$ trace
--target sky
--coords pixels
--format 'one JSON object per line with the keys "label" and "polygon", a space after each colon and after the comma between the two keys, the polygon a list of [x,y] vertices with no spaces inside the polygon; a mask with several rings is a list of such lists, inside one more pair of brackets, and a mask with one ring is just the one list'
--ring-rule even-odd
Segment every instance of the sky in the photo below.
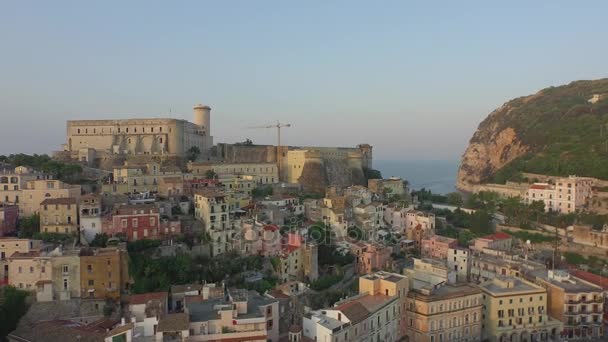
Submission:
{"label": "sky", "polygon": [[509,99],[575,80],[607,77],[608,1],[345,1],[151,1],[0,1],[0,153],[49,153],[65,142],[66,120],[160,117],[192,119],[192,106],[200,102],[212,106],[211,131],[216,142],[238,142],[248,138],[259,144],[276,143],[275,130],[249,128],[279,121],[293,125],[282,132],[284,145],[351,146],[366,142],[374,146],[374,158],[386,160],[458,160],[480,121]]}

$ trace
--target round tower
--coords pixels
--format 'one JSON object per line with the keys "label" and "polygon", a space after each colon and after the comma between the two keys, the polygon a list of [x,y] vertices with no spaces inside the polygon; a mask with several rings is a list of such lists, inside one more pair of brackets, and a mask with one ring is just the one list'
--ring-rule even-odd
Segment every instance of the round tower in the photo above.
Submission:
{"label": "round tower", "polygon": [[194,118],[193,122],[198,126],[203,127],[206,133],[206,135],[211,136],[210,127],[210,115],[211,107],[200,104],[195,105],[193,108],[194,114]]}

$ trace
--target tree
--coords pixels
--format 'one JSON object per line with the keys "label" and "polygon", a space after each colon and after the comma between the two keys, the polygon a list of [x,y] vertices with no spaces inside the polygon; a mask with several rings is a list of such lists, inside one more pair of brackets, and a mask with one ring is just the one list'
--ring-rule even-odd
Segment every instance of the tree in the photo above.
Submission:
{"label": "tree", "polygon": [[40,232],[40,217],[37,213],[29,216],[19,219],[18,224],[18,234],[20,238],[33,238],[34,234]]}
{"label": "tree", "polygon": [[89,246],[94,247],[106,247],[109,238],[107,234],[105,233],[101,233],[103,234],[96,234],[94,238],[89,245]]}
{"label": "tree", "polygon": [[462,206],[463,202],[463,199],[461,194],[457,192],[451,192],[446,195],[447,201],[448,204],[456,206]]}
{"label": "tree", "polygon": [[544,213],[545,209],[545,205],[543,201],[533,201],[529,206],[530,211],[534,214],[536,219],[536,223],[539,223],[540,216]]}
{"label": "tree", "polygon": [[7,286],[0,290],[0,337],[5,337],[16,328],[18,323],[22,316],[26,313],[28,308],[26,300],[28,293],[11,286]]}
{"label": "tree", "polygon": [[381,179],[383,178],[381,172],[378,170],[373,169],[369,168],[363,168],[363,172],[366,179]]}
{"label": "tree", "polygon": [[200,149],[196,146],[192,146],[191,148],[187,150],[186,154],[189,161],[195,161],[201,153]]}
{"label": "tree", "polygon": [[210,179],[215,179],[217,176],[218,175],[214,172],[216,171],[211,170],[207,170],[205,173],[205,178]]}
{"label": "tree", "polygon": [[249,146],[253,146],[253,141],[248,138],[246,138],[245,141],[241,142],[238,142],[234,144],[236,145]]}

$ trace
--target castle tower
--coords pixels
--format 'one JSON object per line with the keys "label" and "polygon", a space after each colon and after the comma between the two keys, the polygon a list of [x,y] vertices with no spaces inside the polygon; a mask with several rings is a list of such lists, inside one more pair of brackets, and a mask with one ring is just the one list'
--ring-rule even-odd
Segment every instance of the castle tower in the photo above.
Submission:
{"label": "castle tower", "polygon": [[197,104],[197,105],[193,107],[194,114],[194,118],[193,122],[198,126],[202,126],[207,136],[211,136],[210,115],[211,108],[209,106],[205,106],[201,104]]}

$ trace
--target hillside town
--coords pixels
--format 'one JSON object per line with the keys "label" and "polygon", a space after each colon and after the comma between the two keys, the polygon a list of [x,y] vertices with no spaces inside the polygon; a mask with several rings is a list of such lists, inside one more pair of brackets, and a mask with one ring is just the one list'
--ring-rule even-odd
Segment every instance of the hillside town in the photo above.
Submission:
{"label": "hillside town", "polygon": [[607,183],[597,178],[570,176],[526,175],[520,182],[488,186],[473,193],[434,194],[424,189],[411,189],[407,180],[373,170],[372,146],[363,143],[353,148],[256,145],[249,141],[233,144],[214,144],[211,132],[211,107],[195,105],[193,122],[175,119],[80,120],[67,122],[66,143],[51,156],[18,154],[0,157],[0,331],[10,342],[37,341],[217,341],[328,342],[357,341],[476,342],[588,341],[604,339],[608,322],[608,276],[604,276],[608,256]]}

